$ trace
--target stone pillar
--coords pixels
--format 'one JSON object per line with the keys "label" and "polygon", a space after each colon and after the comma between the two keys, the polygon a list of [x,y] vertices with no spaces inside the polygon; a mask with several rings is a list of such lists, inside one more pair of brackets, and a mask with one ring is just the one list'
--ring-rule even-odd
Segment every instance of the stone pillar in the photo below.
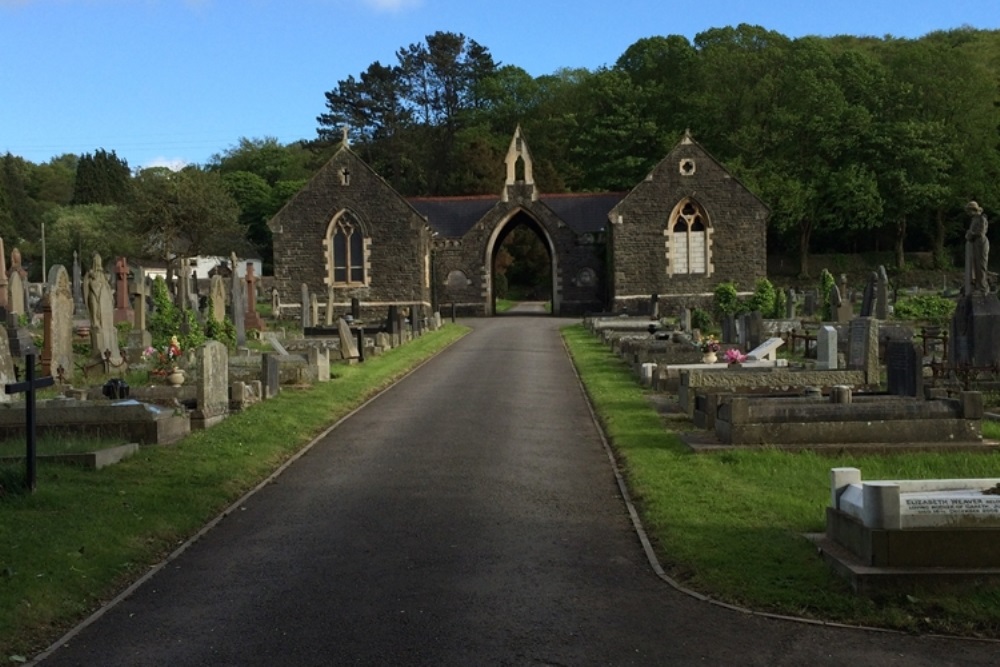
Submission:
{"label": "stone pillar", "polygon": [[253,263],[248,261],[246,264],[246,273],[245,277],[246,285],[246,309],[244,323],[245,329],[252,329],[261,331],[266,328],[262,319],[256,309],[256,285],[257,279],[254,273]]}

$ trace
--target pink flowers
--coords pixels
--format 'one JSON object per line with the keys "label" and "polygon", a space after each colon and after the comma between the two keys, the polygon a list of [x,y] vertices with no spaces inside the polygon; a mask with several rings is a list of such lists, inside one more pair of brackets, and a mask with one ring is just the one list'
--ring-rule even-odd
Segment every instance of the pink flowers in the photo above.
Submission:
{"label": "pink flowers", "polygon": [[176,364],[176,360],[181,356],[182,352],[177,336],[172,336],[170,342],[165,346],[163,352],[151,346],[146,348],[142,353],[142,359],[153,364],[155,371],[162,373],[171,370]]}
{"label": "pink flowers", "polygon": [[731,364],[744,362],[747,358],[747,356],[734,347],[725,351],[724,355],[727,363]]}

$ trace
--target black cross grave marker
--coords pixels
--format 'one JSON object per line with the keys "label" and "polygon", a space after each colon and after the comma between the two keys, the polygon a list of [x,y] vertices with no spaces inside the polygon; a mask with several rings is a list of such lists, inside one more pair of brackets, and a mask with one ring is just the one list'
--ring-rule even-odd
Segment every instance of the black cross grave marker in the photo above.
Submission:
{"label": "black cross grave marker", "polygon": [[26,486],[32,493],[36,487],[36,412],[35,393],[37,389],[51,386],[55,383],[51,375],[35,379],[35,354],[26,354],[25,358],[26,366],[26,377],[25,381],[5,385],[5,394],[26,393],[26,439],[27,443],[26,458]]}

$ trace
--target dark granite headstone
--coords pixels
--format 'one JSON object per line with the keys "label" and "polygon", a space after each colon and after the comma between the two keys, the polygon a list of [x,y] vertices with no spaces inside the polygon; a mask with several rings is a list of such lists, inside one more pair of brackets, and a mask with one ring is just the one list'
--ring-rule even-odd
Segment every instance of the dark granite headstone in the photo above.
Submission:
{"label": "dark granite headstone", "polygon": [[878,279],[877,273],[873,271],[865,287],[861,306],[860,317],[871,317],[874,313],[874,304],[876,296],[876,286]]}
{"label": "dark granite headstone", "polygon": [[387,320],[386,324],[388,333],[392,335],[400,333],[399,326],[399,315],[398,306],[394,305],[390,305],[388,308]]}
{"label": "dark granite headstone", "polygon": [[726,344],[736,344],[738,341],[737,329],[734,315],[724,315],[722,321],[722,342]]}
{"label": "dark granite headstone", "polygon": [[786,310],[785,315],[786,319],[794,319],[796,316],[796,292],[793,288],[789,288],[786,293],[786,299],[785,306]]}
{"label": "dark granite headstone", "polygon": [[888,393],[892,395],[917,397],[923,395],[923,380],[922,357],[920,349],[915,345],[909,342],[896,340],[888,340],[886,347],[886,358]]}
{"label": "dark granite headstone", "polygon": [[361,314],[360,304],[360,300],[355,297],[351,297],[351,314],[354,320],[356,321],[360,320]]}
{"label": "dark granite headstone", "polygon": [[817,306],[817,296],[814,291],[805,292],[803,307],[803,312],[806,317],[811,317],[815,315]]}
{"label": "dark granite headstone", "polygon": [[266,398],[272,398],[278,395],[280,391],[280,363],[278,359],[278,355],[271,353],[263,353],[262,360],[264,380],[264,390]]}
{"label": "dark granite headstone", "polygon": [[748,350],[753,350],[760,346],[765,340],[763,322],[763,314],[759,311],[753,311],[745,316],[746,345]]}
{"label": "dark granite headstone", "polygon": [[959,298],[952,320],[950,341],[950,359],[954,365],[970,365],[976,367],[990,367],[1000,363],[1000,302],[996,294],[974,294]]}

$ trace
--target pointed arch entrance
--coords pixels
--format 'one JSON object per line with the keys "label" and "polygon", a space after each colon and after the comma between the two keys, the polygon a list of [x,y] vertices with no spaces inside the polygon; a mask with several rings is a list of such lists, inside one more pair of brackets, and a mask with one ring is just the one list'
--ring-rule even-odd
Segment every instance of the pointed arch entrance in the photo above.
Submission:
{"label": "pointed arch entrance", "polygon": [[518,209],[495,227],[486,245],[484,263],[487,268],[488,288],[485,292],[486,300],[485,309],[488,316],[496,315],[497,290],[499,279],[496,273],[496,260],[505,242],[516,229],[525,229],[537,238],[547,254],[547,266],[536,287],[540,289],[539,300],[546,299],[551,305],[550,313],[559,313],[558,266],[558,258],[553,240],[544,226],[532,215],[523,209]]}

